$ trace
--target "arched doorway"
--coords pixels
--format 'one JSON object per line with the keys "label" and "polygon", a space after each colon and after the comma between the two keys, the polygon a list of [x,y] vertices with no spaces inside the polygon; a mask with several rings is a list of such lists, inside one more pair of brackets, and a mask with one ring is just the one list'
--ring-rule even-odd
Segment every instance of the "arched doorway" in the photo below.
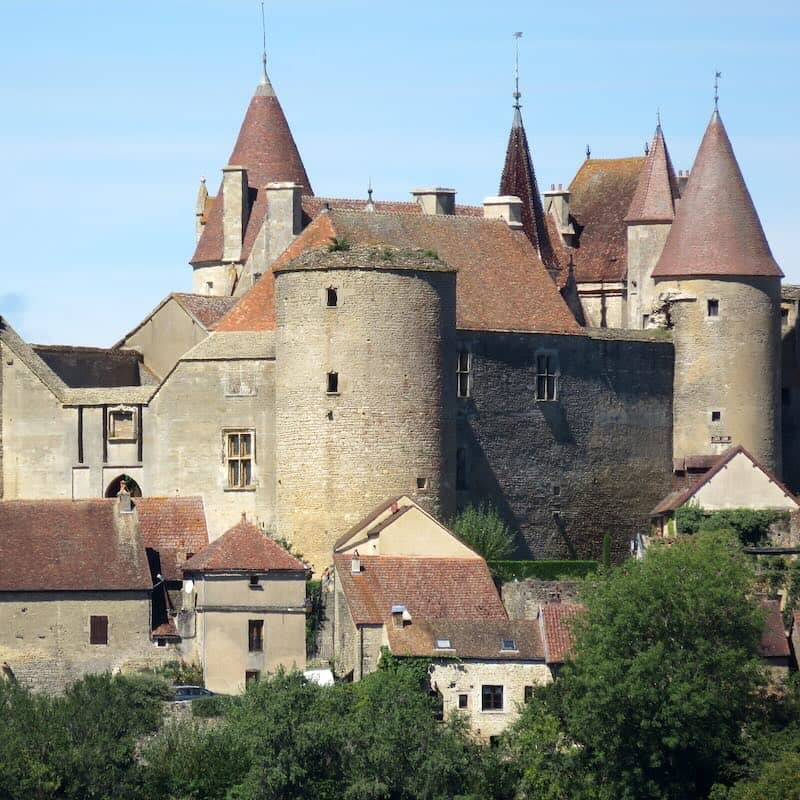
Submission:
{"label": "arched doorway", "polygon": [[128,475],[121,474],[111,481],[106,490],[105,497],[110,498],[114,498],[118,495],[122,481],[124,480],[131,497],[141,497],[142,493],[138,483]]}

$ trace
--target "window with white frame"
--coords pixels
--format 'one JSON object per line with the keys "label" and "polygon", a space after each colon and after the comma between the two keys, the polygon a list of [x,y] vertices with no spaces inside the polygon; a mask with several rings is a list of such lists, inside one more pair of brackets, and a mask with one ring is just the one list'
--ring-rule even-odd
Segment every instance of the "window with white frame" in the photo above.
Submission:
{"label": "window with white frame", "polygon": [[551,351],[542,351],[536,354],[536,368],[535,399],[538,401],[556,401],[558,394],[558,389],[559,371],[557,355]]}
{"label": "window with white frame", "polygon": [[227,489],[244,489],[253,487],[254,437],[254,431],[225,431],[225,457],[227,477]]}
{"label": "window with white frame", "polygon": [[460,351],[458,354],[457,369],[457,396],[460,398],[467,398],[471,396],[471,353],[468,351]]}

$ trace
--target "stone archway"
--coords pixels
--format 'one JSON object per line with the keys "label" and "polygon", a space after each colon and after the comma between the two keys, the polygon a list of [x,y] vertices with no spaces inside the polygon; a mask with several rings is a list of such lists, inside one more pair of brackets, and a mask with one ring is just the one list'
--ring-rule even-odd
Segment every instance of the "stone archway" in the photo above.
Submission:
{"label": "stone archway", "polygon": [[124,479],[129,492],[132,497],[141,497],[142,493],[138,483],[128,475],[122,474],[112,480],[109,484],[105,492],[105,497],[110,498],[116,498],[120,490],[121,483]]}

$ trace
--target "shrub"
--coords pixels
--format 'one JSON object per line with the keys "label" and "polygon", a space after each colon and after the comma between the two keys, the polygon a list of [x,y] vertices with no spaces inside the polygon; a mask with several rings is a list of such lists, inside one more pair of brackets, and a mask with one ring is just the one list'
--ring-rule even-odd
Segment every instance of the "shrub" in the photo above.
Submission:
{"label": "shrub", "polygon": [[493,576],[503,583],[515,580],[522,580],[530,578],[541,580],[580,579],[595,571],[598,567],[598,561],[563,561],[533,560],[501,561],[489,561],[488,565]]}
{"label": "shrub", "polygon": [[746,508],[730,509],[709,512],[696,505],[683,505],[676,510],[676,523],[678,534],[693,534],[704,531],[708,532],[732,530],[744,545],[760,545],[768,539],[771,527],[775,522],[788,518],[788,512],[765,509],[750,509]]}
{"label": "shrub", "polygon": [[486,560],[500,560],[507,559],[515,550],[514,536],[495,508],[485,502],[479,506],[469,505],[451,521],[451,527],[457,536]]}

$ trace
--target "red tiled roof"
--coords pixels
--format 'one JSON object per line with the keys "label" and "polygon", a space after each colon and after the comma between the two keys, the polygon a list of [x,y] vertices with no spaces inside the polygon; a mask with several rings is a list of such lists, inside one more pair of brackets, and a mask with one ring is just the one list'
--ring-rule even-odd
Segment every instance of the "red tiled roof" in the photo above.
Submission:
{"label": "red tiled roof", "polygon": [[403,604],[414,620],[480,621],[489,619],[506,620],[507,616],[486,564],[482,559],[472,559],[393,556],[361,556],[362,571],[354,576],[351,571],[351,555],[335,554],[334,561],[355,624],[381,624],[390,619],[392,605]]}
{"label": "red tiled roof", "polygon": [[653,142],[640,173],[636,189],[625,219],[629,223],[673,222],[675,212],[675,202],[679,197],[678,184],[660,124],[656,128]]}
{"label": "red tiled roof", "polygon": [[293,556],[251,522],[244,519],[183,564],[184,572],[242,571],[262,572],[275,571],[305,571],[305,565]]}
{"label": "red tiled roof", "polygon": [[552,603],[542,606],[539,613],[539,618],[544,645],[546,660],[548,664],[561,664],[569,656],[574,645],[574,636],[570,625],[571,621],[585,611],[583,605],[575,604]]}
{"label": "red tiled roof", "polygon": [[[304,187],[303,193],[313,195],[312,188],[281,106],[269,83],[259,86],[250,102],[235,145],[227,164],[246,167],[249,188],[257,190],[255,202],[251,208],[242,250],[242,261],[246,260],[266,213],[266,185],[271,182],[294,182]],[[193,264],[221,261],[223,252],[223,230],[222,225],[223,195],[220,187],[192,259]]]}
{"label": "red tiled roof", "polygon": [[14,500],[0,502],[0,591],[50,591],[149,590],[152,586],[145,550],[134,515],[116,513],[117,501],[113,499],[87,500]]}
{"label": "red tiled roof", "polygon": [[[544,660],[544,650],[538,623],[534,620],[503,620],[487,619],[480,621],[452,621],[448,620],[422,621],[413,620],[402,628],[395,628],[391,622],[387,622],[386,627],[391,653],[400,656],[447,656],[460,658],[507,661],[534,660]],[[436,648],[436,639],[448,639],[451,647],[445,650]],[[501,645],[503,640],[512,640],[515,646],[513,650],[502,650]]]}
{"label": "red tiled roof", "polygon": [[624,220],[635,193],[644,156],[618,159],[586,159],[570,184],[570,213],[576,233],[574,251],[575,274],[577,282],[623,281],[627,273],[627,232]]}
{"label": "red tiled roof", "polygon": [[214,326],[237,302],[237,298],[185,293],[172,293],[172,297],[193,317],[207,330],[211,330]]}
{"label": "red tiled roof", "polygon": [[188,556],[199,552],[208,545],[208,534],[202,497],[143,497],[134,499],[144,546],[157,552],[159,556],[161,574],[169,581],[182,580],[181,566]]}
{"label": "red tiled roof", "polygon": [[782,272],[775,261],[719,114],[715,111],[705,133],[662,253],[653,272],[653,278],[716,276],[744,276],[783,277]]}
{"label": "red tiled roof", "polygon": [[580,328],[523,232],[511,230],[504,221],[449,215],[420,215],[331,211],[315,220],[274,264],[273,269],[283,268],[295,255],[329,241],[331,235],[361,245],[384,245],[435,251],[440,259],[457,270],[457,324],[460,329],[488,330],[535,331],[557,333],[580,333]]}
{"label": "red tiled roof", "polygon": [[761,607],[764,611],[766,616],[763,630],[758,649],[761,656],[767,658],[789,658],[790,650],[782,618],[779,600],[768,600],[761,603]]}
{"label": "red tiled roof", "polygon": [[703,486],[722,470],[737,454],[743,454],[758,468],[762,471],[767,478],[789,497],[796,500],[792,492],[770,471],[765,467],[742,445],[729,448],[714,461],[710,468],[684,489],[670,493],[653,509],[650,516],[657,516],[675,510],[686,503]]}
{"label": "red tiled roof", "polygon": [[[302,201],[302,208],[305,215],[312,220],[325,210],[361,211],[366,213],[366,201],[362,199],[334,198],[328,198],[313,196],[303,196]],[[417,202],[407,201],[383,201],[377,200],[373,201],[374,211],[386,213],[397,213],[422,214],[421,206]],[[455,205],[455,216],[466,216],[483,217],[483,207],[463,205]]]}
{"label": "red tiled roof", "polygon": [[500,195],[518,197],[522,202],[522,228],[545,266],[550,269],[558,269],[558,262],[555,251],[552,245],[531,157],[527,137],[518,106],[514,113],[499,190]]}
{"label": "red tiled roof", "polygon": [[151,638],[155,639],[158,638],[180,638],[180,636],[173,620],[169,619],[167,622],[163,623],[151,631]]}

